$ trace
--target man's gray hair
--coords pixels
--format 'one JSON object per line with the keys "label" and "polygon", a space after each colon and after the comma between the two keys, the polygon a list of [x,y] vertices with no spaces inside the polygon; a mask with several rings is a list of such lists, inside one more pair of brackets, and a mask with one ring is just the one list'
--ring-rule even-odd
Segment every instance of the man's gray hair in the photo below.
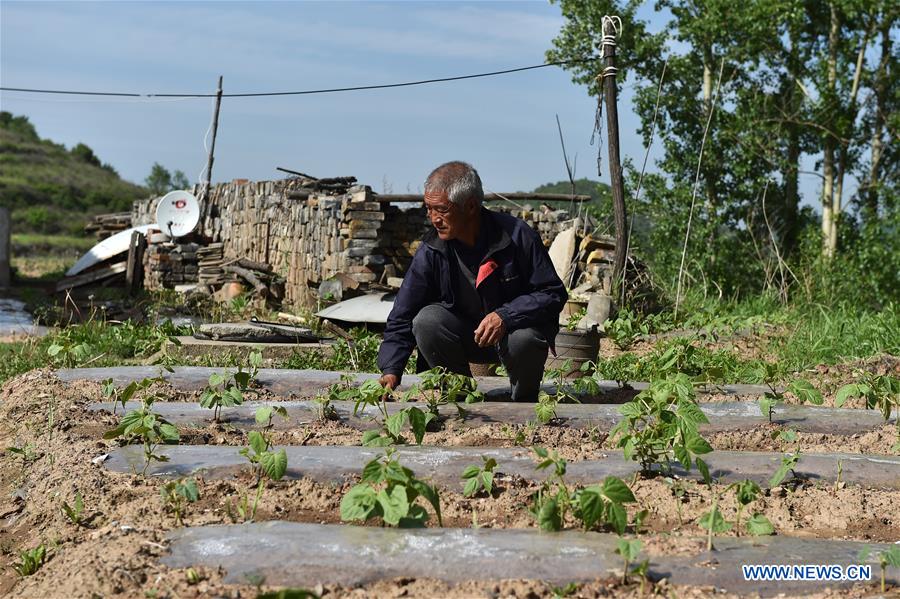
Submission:
{"label": "man's gray hair", "polygon": [[425,194],[446,194],[450,202],[462,207],[469,198],[474,199],[477,206],[481,207],[484,197],[481,179],[473,166],[461,161],[452,161],[441,165],[432,171],[427,178],[425,184]]}

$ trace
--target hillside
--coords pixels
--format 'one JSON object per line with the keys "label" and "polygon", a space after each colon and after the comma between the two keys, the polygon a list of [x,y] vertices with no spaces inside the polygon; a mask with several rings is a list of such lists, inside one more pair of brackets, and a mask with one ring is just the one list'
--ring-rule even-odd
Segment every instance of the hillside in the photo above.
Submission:
{"label": "hillside", "polygon": [[14,116],[8,112],[0,112],[0,205],[9,207],[13,213],[14,230],[47,233],[78,233],[90,214],[128,210],[133,200],[143,197],[148,193],[145,188],[121,179],[110,165],[102,163],[88,146],[79,144],[69,150],[62,145],[39,137],[34,127],[25,116]]}

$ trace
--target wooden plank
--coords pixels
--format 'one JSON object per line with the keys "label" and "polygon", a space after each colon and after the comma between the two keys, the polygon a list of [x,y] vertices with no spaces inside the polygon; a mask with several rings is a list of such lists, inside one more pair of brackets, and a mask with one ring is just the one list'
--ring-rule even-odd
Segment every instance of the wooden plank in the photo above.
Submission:
{"label": "wooden plank", "polygon": [[143,268],[143,259],[146,246],[146,236],[137,231],[133,231],[131,238],[126,266],[126,287],[131,295],[135,295],[143,286],[144,273]]}
{"label": "wooden plank", "polygon": [[124,261],[112,265],[89,272],[65,278],[59,281],[56,286],[56,291],[60,291],[86,285],[106,279],[122,273],[126,272],[128,264]]}

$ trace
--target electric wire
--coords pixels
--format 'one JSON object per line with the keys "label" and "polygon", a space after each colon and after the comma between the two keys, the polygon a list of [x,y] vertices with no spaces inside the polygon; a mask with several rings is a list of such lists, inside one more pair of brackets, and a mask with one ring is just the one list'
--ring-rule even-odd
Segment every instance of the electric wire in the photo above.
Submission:
{"label": "electric wire", "polygon": [[[346,92],[406,87],[495,76],[538,69],[556,66],[594,61],[594,58],[583,58],[545,63],[482,73],[395,83],[295,91],[271,92],[222,93],[222,98],[288,96]],[[217,93],[197,94],[182,94],[150,93],[146,94],[123,92],[102,92],[48,89],[5,87],[1,86],[0,91],[31,93],[65,95],[149,98],[215,98]]]}

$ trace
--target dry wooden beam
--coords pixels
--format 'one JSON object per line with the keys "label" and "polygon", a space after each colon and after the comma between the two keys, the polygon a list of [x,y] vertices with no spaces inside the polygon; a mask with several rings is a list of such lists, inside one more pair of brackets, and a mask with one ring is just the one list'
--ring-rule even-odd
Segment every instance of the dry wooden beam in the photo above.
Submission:
{"label": "dry wooden beam", "polygon": [[253,272],[247,269],[232,264],[223,266],[223,270],[226,272],[230,272],[239,276],[252,285],[256,291],[258,293],[263,297],[268,296],[268,289]]}

